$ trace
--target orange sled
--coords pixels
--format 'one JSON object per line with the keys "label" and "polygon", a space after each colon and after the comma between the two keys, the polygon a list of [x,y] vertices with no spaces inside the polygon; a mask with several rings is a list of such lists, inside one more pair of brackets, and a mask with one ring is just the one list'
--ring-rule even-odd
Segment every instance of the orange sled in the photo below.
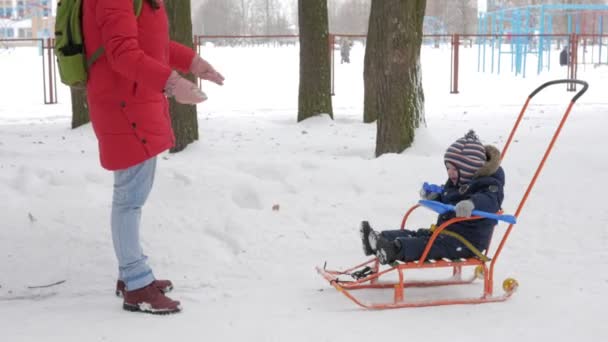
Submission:
{"label": "orange sled", "polygon": [[[515,220],[519,215],[565,123],[574,104],[588,90],[588,85],[585,81],[564,79],[552,81],[542,84],[529,95],[512,129],[502,152],[503,159],[532,98],[546,87],[558,84],[581,85],[582,89],[572,98],[521,200],[514,215],[503,215],[512,220],[502,220],[511,222],[504,233],[499,245],[491,258],[486,252],[485,258],[475,257],[466,259],[452,260],[448,259],[436,260],[426,259],[431,247],[440,232],[455,222],[478,219],[482,216],[474,216],[467,218],[454,218],[442,224],[434,230],[420,259],[412,262],[400,262],[381,267],[376,257],[353,267],[343,270],[330,270],[325,267],[316,267],[317,271],[336,289],[356,304],[364,308],[373,309],[383,309],[457,304],[471,304],[506,301],[516,290],[519,284],[512,278],[508,278],[503,281],[503,294],[495,296],[493,273],[496,262],[514,225]],[[419,300],[406,300],[404,288],[470,284],[478,278],[483,278],[483,293],[478,297]],[[404,271],[415,269],[439,269],[441,268],[451,268],[451,277],[441,280],[406,280]],[[380,303],[368,303],[355,296],[355,290],[362,289],[392,289],[393,294],[391,299]],[[424,203],[412,206],[405,214],[400,229],[404,229],[407,219],[415,209],[428,204]],[[463,278],[462,268],[469,266],[475,267],[473,275]]]}

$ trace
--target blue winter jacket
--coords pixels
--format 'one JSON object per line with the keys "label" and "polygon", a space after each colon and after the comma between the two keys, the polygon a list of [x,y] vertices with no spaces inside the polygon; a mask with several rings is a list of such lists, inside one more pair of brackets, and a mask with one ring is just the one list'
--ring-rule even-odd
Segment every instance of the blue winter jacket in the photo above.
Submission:
{"label": "blue winter jacket", "polygon": [[[447,204],[456,205],[459,201],[469,199],[473,201],[475,210],[479,210],[494,213],[500,210],[503,202],[504,194],[505,174],[503,170],[500,166],[500,152],[495,148],[491,146],[486,146],[487,154],[489,158],[487,162],[468,185],[455,186],[449,179],[444,186],[444,190],[437,200]],[[479,219],[477,220],[458,222],[445,228],[462,236],[480,250],[487,249],[491,239],[493,231],[498,221],[490,219]],[[437,222],[437,226],[450,219],[455,217],[455,213],[452,211],[439,216]]]}

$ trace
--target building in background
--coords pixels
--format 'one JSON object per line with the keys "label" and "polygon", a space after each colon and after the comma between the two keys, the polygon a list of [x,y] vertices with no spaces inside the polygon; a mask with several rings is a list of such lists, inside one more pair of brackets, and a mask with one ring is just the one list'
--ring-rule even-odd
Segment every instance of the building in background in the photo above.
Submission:
{"label": "building in background", "polygon": [[[434,18],[434,21],[443,23],[445,28],[445,32],[449,33],[470,34],[476,33],[477,27],[477,22],[478,0],[428,0],[426,6],[425,16],[428,18]],[[437,33],[435,32],[424,32],[427,34]]]}
{"label": "building in background", "polygon": [[52,37],[55,19],[52,11],[53,5],[53,1],[49,0],[0,0],[0,39],[31,39],[48,38]]}

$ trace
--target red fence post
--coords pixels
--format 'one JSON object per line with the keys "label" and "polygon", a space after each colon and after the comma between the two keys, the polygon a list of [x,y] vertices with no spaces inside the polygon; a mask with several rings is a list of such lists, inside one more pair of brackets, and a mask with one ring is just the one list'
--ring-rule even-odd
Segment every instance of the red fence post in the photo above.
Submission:
{"label": "red fence post", "polygon": [[56,68],[57,64],[55,63],[56,59],[56,57],[54,51],[55,40],[54,38],[50,38],[49,50],[49,54],[51,55],[50,61],[51,61],[52,78],[52,82],[54,91],[54,94],[53,103],[56,104],[58,103],[57,80]]}
{"label": "red fence post", "polygon": [[459,34],[452,35],[451,64],[450,90],[450,94],[459,94],[458,86],[459,66],[459,45],[460,45],[459,41],[460,39]]}
{"label": "red fence post", "polygon": [[[52,84],[52,64],[51,47],[50,38],[47,38],[46,42],[47,42],[46,46],[47,50],[48,64],[48,79],[49,85],[48,83],[49,95],[49,100],[47,101],[45,95],[45,104],[49,104],[52,103],[54,92]],[[44,50],[43,48],[43,52],[44,54]]]}
{"label": "red fence post", "polygon": [[47,77],[46,70],[45,55],[45,51],[46,47],[45,46],[44,39],[40,39],[36,41],[40,44],[41,52],[42,67],[43,85],[43,94],[44,104],[47,104],[47,92],[46,87]]}
{"label": "red fence post", "polygon": [[[577,34],[570,34],[570,58],[568,62],[568,78],[573,80],[577,79],[578,58],[577,53],[578,55],[578,38]],[[567,90],[572,92],[576,91],[576,83],[567,83]]]}
{"label": "red fence post", "polygon": [[[44,104],[57,104],[56,70],[54,60],[54,40],[51,38],[47,38],[45,47],[45,40],[43,39],[40,40],[42,54],[43,70],[43,82],[44,100]],[[47,92],[47,80],[48,82],[48,95]],[[45,64],[45,53],[47,58]],[[48,69],[44,67],[48,65]]]}

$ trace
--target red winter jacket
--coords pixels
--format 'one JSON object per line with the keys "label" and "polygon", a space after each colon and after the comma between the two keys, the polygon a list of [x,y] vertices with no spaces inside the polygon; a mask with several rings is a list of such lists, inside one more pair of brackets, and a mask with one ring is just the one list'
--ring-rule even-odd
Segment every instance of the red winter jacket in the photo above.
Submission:
{"label": "red winter jacket", "polygon": [[175,141],[170,120],[167,100],[163,93],[163,89],[172,69],[187,72],[196,53],[191,49],[169,40],[168,21],[164,7],[154,10],[145,0],[140,16],[136,19],[132,0],[88,0],[83,2],[83,32],[87,57],[89,57],[101,46],[105,46],[105,53],[90,67],[87,85],[87,94],[90,118],[99,143],[100,159],[102,167],[111,170],[125,169],[142,162],[173,146]]}

